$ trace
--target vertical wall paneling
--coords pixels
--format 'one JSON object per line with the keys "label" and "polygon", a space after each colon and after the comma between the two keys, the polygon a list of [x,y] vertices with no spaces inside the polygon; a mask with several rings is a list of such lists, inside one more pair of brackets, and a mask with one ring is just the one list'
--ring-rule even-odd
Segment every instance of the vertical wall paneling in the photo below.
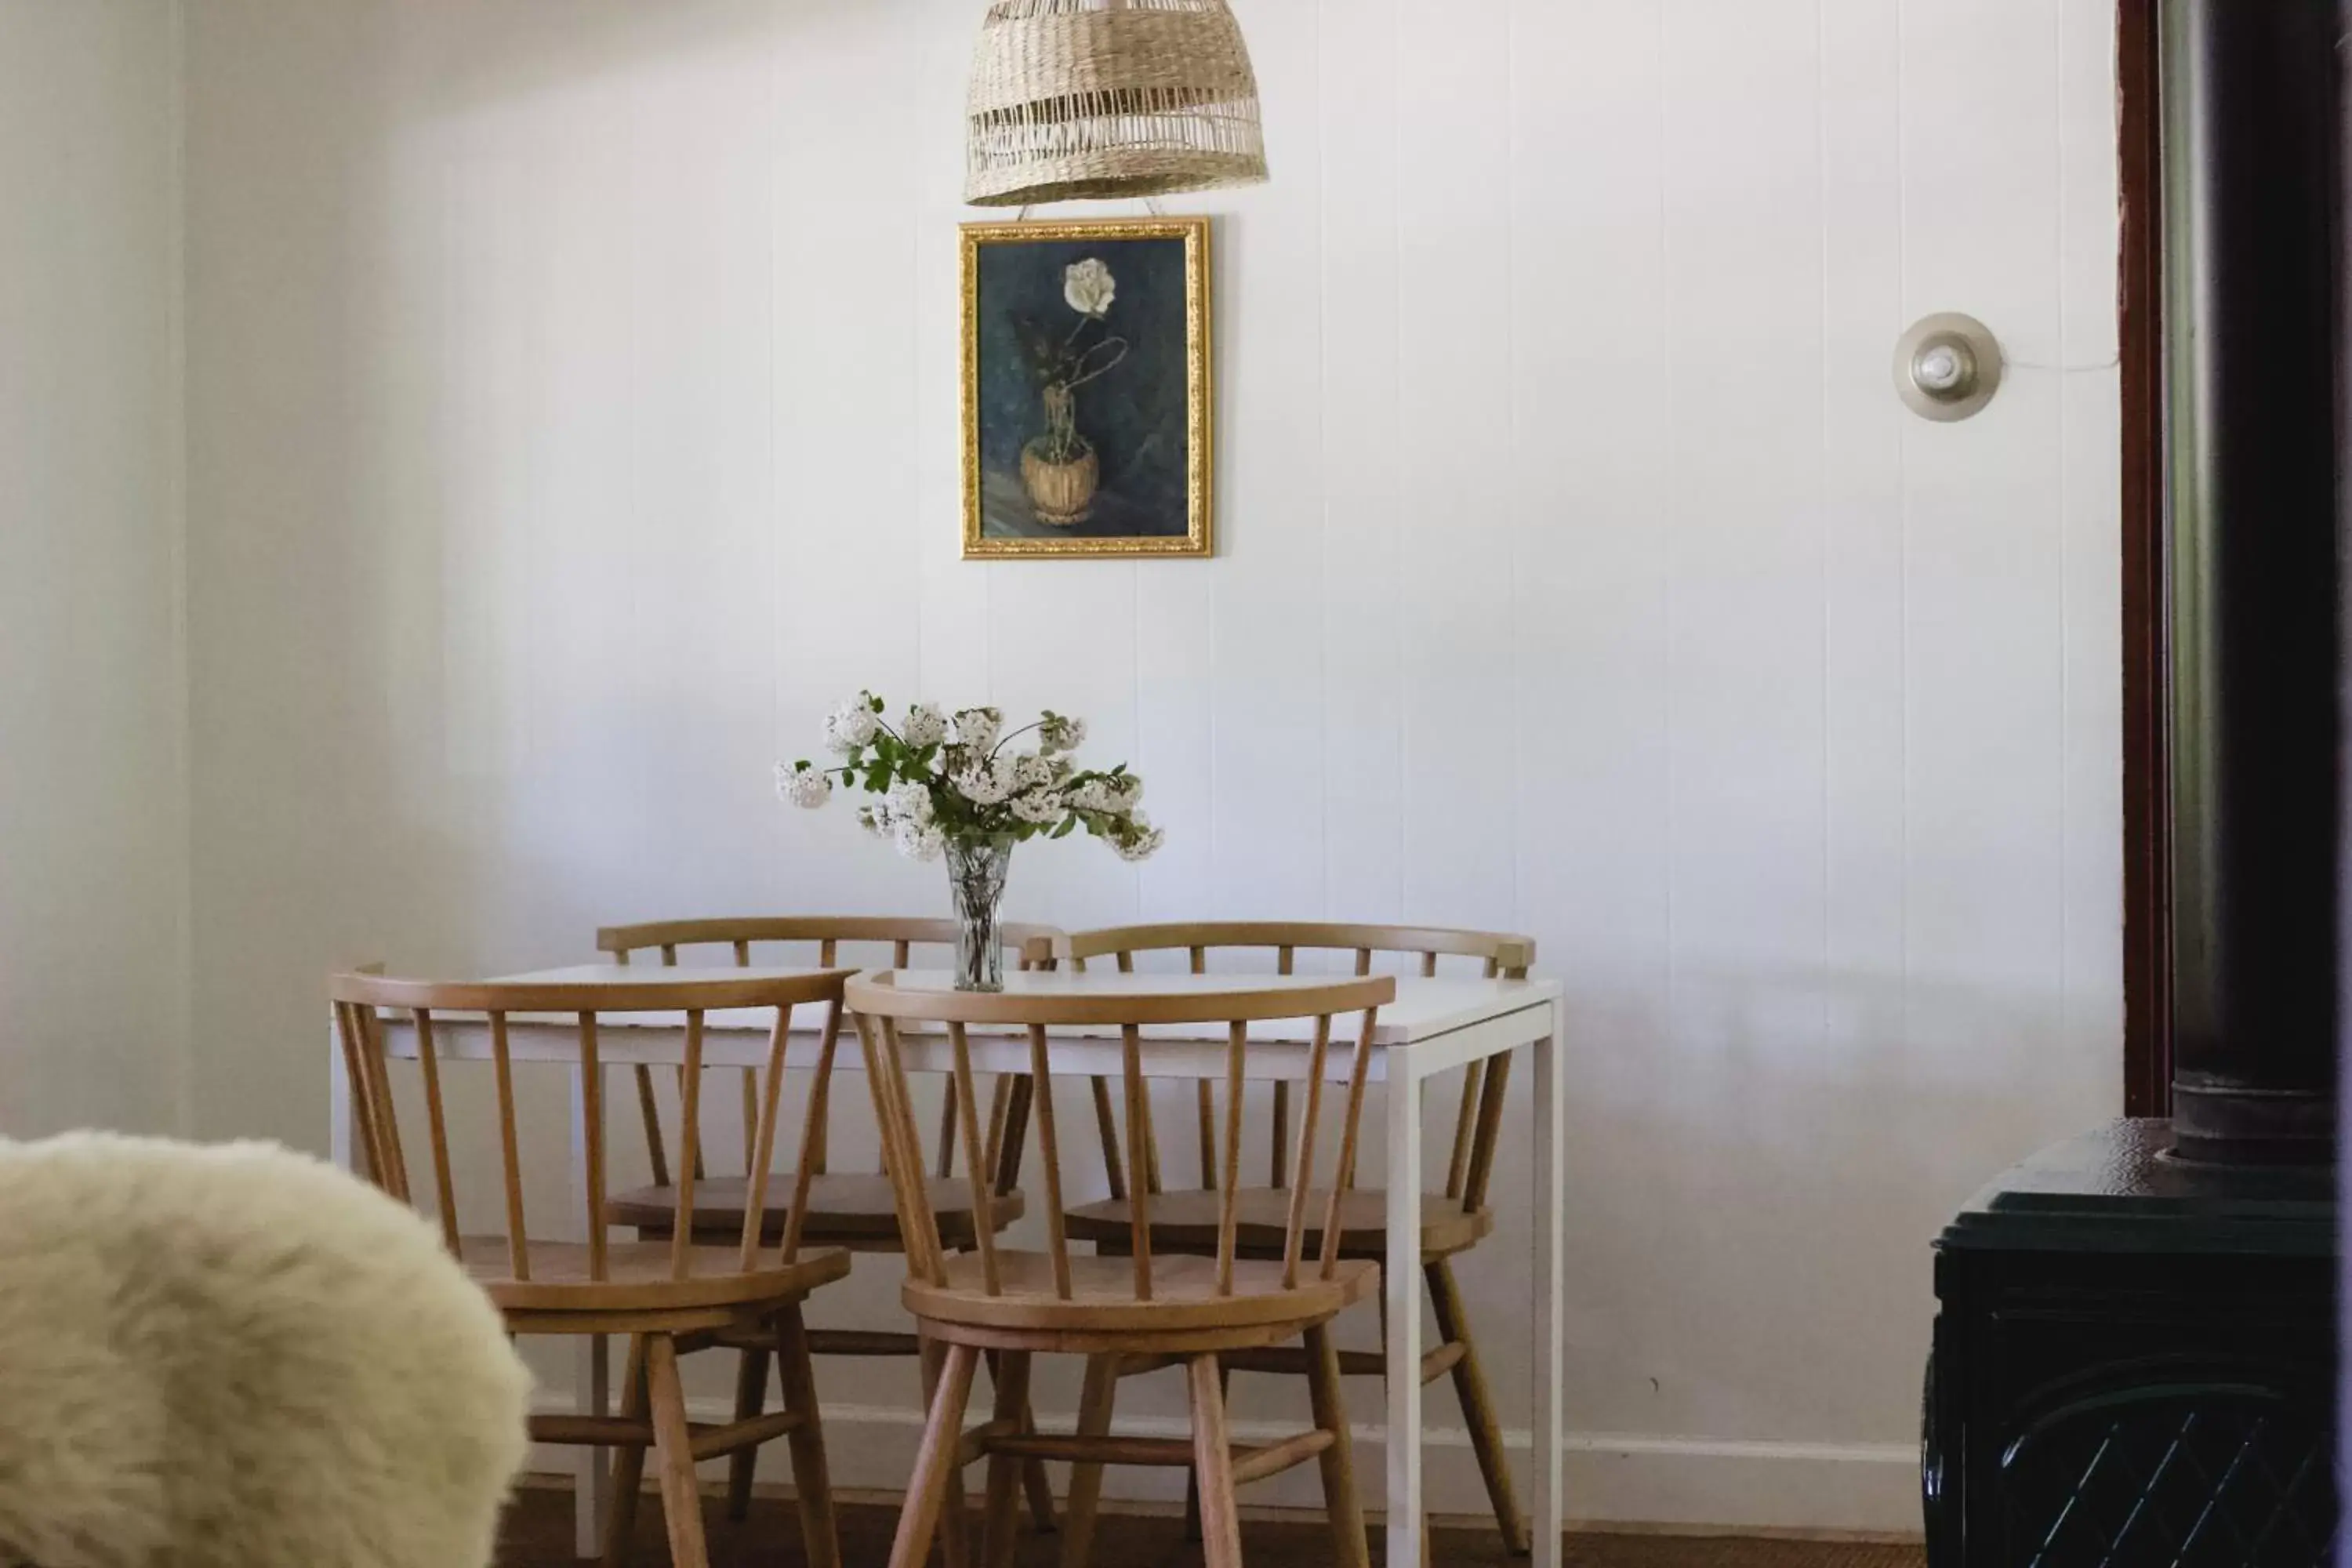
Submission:
{"label": "vertical wall paneling", "polygon": [[[978,7],[965,0],[499,0],[218,1],[189,14],[190,634],[200,1129],[320,1141],[324,1100],[316,982],[334,959],[499,970],[576,958],[599,921],[735,909],[943,910],[942,876],[769,795],[768,762],[815,753],[824,709],[854,689],[1086,714],[1092,755],[1136,763],[1170,846],[1139,869],[1082,840],[1026,847],[1013,863],[1012,911],[1075,924],[1219,913],[1414,919],[1528,929],[1570,996],[1570,1509],[1581,1517],[1895,1530],[1916,1523],[1916,1402],[1933,1228],[1993,1169],[2114,1109],[2118,1041],[2113,60],[2101,6],[1992,0],[1237,0],[1266,99],[1272,184],[1167,202],[1218,216],[1218,558],[1211,563],[958,560],[957,223],[961,180],[961,96]],[[2014,361],[2000,396],[1975,421],[1930,426],[1899,409],[1887,359],[1911,318],[1948,308],[1985,318]],[[1525,1165],[1514,1141],[1497,1171],[1500,1234],[1466,1268],[1508,1425],[1524,1422]],[[904,1476],[914,1389],[828,1372],[836,1477],[877,1486]],[[1451,1398],[1433,1391],[1430,1479],[1440,1508],[1481,1506]],[[888,1270],[872,1268],[820,1315],[891,1311]],[[1175,1393],[1142,1379],[1121,1408],[1144,1426],[1181,1420]],[[1283,1385],[1242,1379],[1242,1424],[1294,1417]]]}
{"label": "vertical wall paneling", "polygon": [[1400,409],[1399,558],[1406,585],[1397,621],[1402,658],[1402,900],[1433,921],[1462,922],[1511,908],[1513,680],[1509,607],[1514,543],[1510,380],[1520,299],[1509,237],[1509,10],[1500,6],[1437,8],[1406,5],[1399,14],[1397,47],[1410,80],[1401,108],[1396,385]]}
{"label": "vertical wall paneling", "polygon": [[1403,547],[1407,510],[1402,490],[1406,439],[1401,380],[1402,236],[1420,217],[1402,184],[1402,146],[1409,124],[1398,4],[1318,0],[1318,146],[1322,176],[1313,205],[1318,239],[1317,431],[1324,491],[1312,515],[1326,594],[1315,610],[1323,679],[1315,721],[1323,758],[1323,909],[1329,913],[1356,909],[1383,919],[1401,918],[1404,906],[1402,747],[1405,666],[1398,627],[1407,595]]}
{"label": "vertical wall paneling", "polygon": [[[1664,342],[1674,306],[1664,272],[1664,6],[1654,4],[1516,7],[1511,54],[1512,279],[1521,308],[1512,331],[1513,482],[1518,510],[1517,622],[1521,702],[1507,721],[1518,755],[1517,889],[1523,924],[1542,934],[1544,965],[1571,988],[1576,1028],[1596,1047],[1578,1058],[1568,1155],[1583,1184],[1641,1163],[1643,1150],[1669,1135],[1666,1061],[1670,920],[1668,582],[1677,515],[1660,494],[1675,409]],[[1570,1208],[1568,1251],[1580,1279],[1568,1342],[1619,1352],[1570,1354],[1569,1405],[1647,1405],[1655,1359],[1642,1349],[1655,1304],[1649,1238],[1665,1232],[1683,1205],[1675,1184],[1609,1184],[1621,1194],[1608,1220],[1581,1205]],[[1607,671],[1585,682],[1572,709],[1555,700],[1554,670]]]}
{"label": "vertical wall paneling", "polygon": [[182,609],[181,347],[177,93],[180,6],[153,0],[0,0],[0,1135],[27,1138],[92,1123],[152,1132],[185,1131],[188,1106],[186,669]]}

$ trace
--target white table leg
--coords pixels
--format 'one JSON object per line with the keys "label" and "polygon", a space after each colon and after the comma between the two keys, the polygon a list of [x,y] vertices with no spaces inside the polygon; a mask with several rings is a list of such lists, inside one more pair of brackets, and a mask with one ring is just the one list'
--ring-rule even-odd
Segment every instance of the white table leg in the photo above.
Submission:
{"label": "white table leg", "polygon": [[[1382,1286],[1387,1306],[1386,1382],[1386,1495],[1387,1563],[1396,1568],[1413,1568],[1422,1563],[1422,1289],[1418,1203],[1422,1165],[1422,1081],[1407,1068],[1391,1072],[1387,1083],[1388,1207]],[[1387,1060],[1396,1068],[1403,1053],[1391,1053]]]}
{"label": "white table leg", "polygon": [[[611,1476],[606,1448],[590,1447],[581,1448],[580,1470],[575,1493],[575,1554],[584,1559],[601,1556],[601,1526],[608,1510]],[[599,1415],[609,1414],[609,1353],[605,1336],[583,1336],[575,1342],[573,1384],[575,1410],[580,1415]],[[588,1201],[584,1069],[575,1068],[572,1073],[571,1132],[572,1185],[584,1216]],[[588,1216],[591,1225],[602,1216]]]}
{"label": "white table leg", "polygon": [[1553,1034],[1532,1046],[1534,1089],[1534,1300],[1532,1358],[1535,1380],[1531,1414],[1531,1459],[1534,1469],[1532,1568],[1560,1568],[1564,1519],[1563,1442],[1564,1192],[1565,1089],[1558,1057],[1561,1008],[1553,1005]]}

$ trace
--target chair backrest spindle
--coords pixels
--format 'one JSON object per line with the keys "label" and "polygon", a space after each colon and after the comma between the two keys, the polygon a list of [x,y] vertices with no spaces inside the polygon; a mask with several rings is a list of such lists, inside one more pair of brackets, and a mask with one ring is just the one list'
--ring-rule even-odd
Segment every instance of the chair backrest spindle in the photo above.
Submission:
{"label": "chair backrest spindle", "polygon": [[430,1010],[420,1008],[411,1012],[418,1046],[418,1057],[427,1108],[430,1154],[433,1162],[436,1207],[445,1242],[454,1257],[461,1254],[461,1247],[445,1103],[441,1090],[438,1054],[434,1040]]}
{"label": "chair backrest spindle", "polygon": [[966,1152],[965,1163],[973,1215],[973,1231],[982,1267],[984,1288],[991,1296],[1003,1294],[992,1209],[993,1166],[980,1130],[968,1036],[962,1023],[950,1023],[949,1033],[952,1056],[952,1103],[961,1121]]}
{"label": "chair backrest spindle", "polygon": [[585,1219],[592,1281],[602,1283],[608,1278],[609,1248],[604,1219],[606,1194],[603,1099],[603,1083],[595,1012],[584,1009],[577,1015],[580,1058],[581,1106],[583,1123],[587,1205]]}
{"label": "chair backrest spindle", "polygon": [[[375,1183],[389,1194],[415,1205],[393,1108],[391,1031],[404,1029],[422,1083],[432,1169],[430,1209],[447,1247],[475,1269],[502,1268],[508,1279],[548,1290],[642,1289],[648,1267],[669,1283],[688,1282],[697,1272],[753,1268],[750,1253],[721,1265],[693,1240],[701,1137],[700,1092],[712,1009],[757,1009],[772,1013],[766,1070],[749,1069],[761,1079],[757,1147],[772,1158],[778,1096],[793,1007],[799,1001],[826,1001],[837,1024],[846,973],[826,972],[794,976],[596,982],[436,983],[353,973],[335,976],[330,986],[352,1091],[352,1118]],[[681,1155],[685,1168],[676,1189],[672,1235],[650,1254],[640,1243],[624,1251],[608,1239],[606,1107],[601,1015],[672,1014],[683,1019]],[[545,1239],[569,1252],[553,1266],[535,1259],[524,1193],[518,1069],[530,1062],[564,1066],[574,1075],[577,1145],[584,1160],[586,1213],[580,1238]],[[488,1061],[495,1088],[502,1235],[465,1236],[450,1125],[467,1062]],[[832,1063],[829,1029],[810,1100],[820,1115]]]}
{"label": "chair backrest spindle", "polygon": [[866,1062],[886,1167],[900,1218],[901,1237],[911,1274],[933,1285],[945,1284],[944,1252],[928,1195],[919,1144],[899,1059],[900,1045],[896,1019],[885,1018],[877,1023],[862,1011],[854,1014]]}
{"label": "chair backrest spindle", "polygon": [[1139,1300],[1151,1299],[1151,1261],[1150,1243],[1150,1195],[1158,1190],[1148,1151],[1153,1142],[1149,1086],[1143,1075],[1139,1028],[1132,1023],[1121,1025],[1123,1079],[1126,1092],[1131,1242],[1135,1288]]}
{"label": "chair backrest spindle", "polygon": [[[1355,976],[1370,976],[1378,955],[1393,954],[1414,959],[1420,977],[1436,978],[1442,956],[1475,958],[1484,979],[1524,979],[1534,959],[1534,942],[1525,936],[1467,930],[1286,921],[1222,921],[1131,926],[1076,932],[1058,940],[1034,939],[1025,951],[1030,966],[1086,972],[1088,960],[1110,956],[1121,973],[1133,973],[1137,953],[1183,951],[1192,974],[1207,973],[1206,956],[1213,950],[1273,948],[1278,974],[1292,975],[1299,949],[1351,953]],[[1445,1193],[1474,1210],[1484,1204],[1485,1184],[1472,1173],[1491,1169],[1501,1110],[1500,1079],[1474,1066],[1466,1069],[1446,1167]],[[1273,1087],[1267,1166],[1270,1185],[1286,1190],[1293,1183],[1289,1085],[1277,1081]],[[1208,1154],[1214,1119],[1213,1087],[1204,1079],[1196,1088],[1202,1152],[1200,1186],[1214,1191],[1223,1178]],[[1121,1163],[1109,1136],[1107,1094],[1097,1096],[1106,1167]],[[1336,1189],[1344,1190],[1352,1179],[1352,1168],[1330,1173]],[[1147,1149],[1154,1192],[1159,1191],[1157,1149]],[[1115,1176],[1112,1196],[1125,1197]]]}
{"label": "chair backrest spindle", "polygon": [[781,1253],[783,1263],[797,1261],[804,1232],[812,1179],[823,1170],[826,1126],[829,1122],[830,1089],[843,1013],[842,1003],[836,998],[829,1004],[821,1040],[814,1080],[804,1115],[801,1150]]}
{"label": "chair backrest spindle", "polygon": [[[1105,1142],[1123,1153],[1109,1177],[1127,1191],[1127,1220],[1113,1250],[1128,1255],[1113,1287],[1087,1259],[1087,1301],[1111,1289],[1138,1305],[1273,1289],[1273,1262],[1245,1264],[1242,1220],[1242,1092],[1251,1074],[1253,1020],[1297,1020],[1313,1029],[1306,1046],[1306,1092],[1291,1153],[1299,1174],[1282,1228],[1281,1289],[1302,1289],[1307,1239],[1320,1215],[1309,1191],[1327,1128],[1337,1121],[1334,1176],[1352,1169],[1380,1005],[1395,996],[1395,981],[1375,975],[1312,985],[1157,992],[1013,989],[996,995],[901,984],[901,974],[852,979],[846,1004],[856,1015],[912,1279],[993,1298],[1044,1289],[1046,1268],[1055,1298],[1071,1301],[1082,1288],[1066,1226],[1060,1126],[1050,1093],[1034,1098],[1046,1203],[1045,1256],[1008,1250],[992,1225],[997,1172],[1010,1147],[989,1147],[972,1084],[975,1025],[1026,1030],[1028,1081],[1051,1081],[1056,1024],[1101,1037],[1117,1026],[1119,1096],[1113,1101],[1103,1076],[1093,1079]],[[1178,1036],[1186,1042],[1226,1037],[1215,1064],[1181,1069],[1181,1077],[1223,1085],[1225,1095],[1203,1128],[1213,1184],[1213,1261],[1163,1260],[1152,1247],[1152,1078],[1168,1070],[1155,1066],[1146,1031],[1156,1025],[1202,1025]],[[952,1270],[926,1191],[930,1167],[906,1089],[912,1026],[945,1031],[957,1148],[977,1221],[967,1258]],[[1339,1012],[1363,1016],[1336,1118],[1325,1089],[1341,1084],[1331,1059],[1331,1034]],[[1337,1258],[1322,1258],[1322,1279],[1332,1279]]]}
{"label": "chair backrest spindle", "polygon": [[1309,1054],[1305,1093],[1296,1152],[1297,1181],[1290,1188],[1284,1242],[1284,1283],[1286,1289],[1296,1285],[1303,1247],[1309,1194],[1314,1178],[1317,1127],[1321,1107],[1332,1019],[1327,1015],[1318,1016]]}
{"label": "chair backrest spindle", "polygon": [[667,1186],[671,1180],[664,1140],[661,1134],[658,1109],[651,1067],[643,1063],[635,1065],[634,1076],[642,1124],[646,1131],[652,1177],[656,1185]]}
{"label": "chair backrest spindle", "polygon": [[1045,1087],[1036,1100],[1041,1157],[1046,1188],[1046,1218],[1050,1257],[1057,1297],[1065,1301],[1073,1298],[1073,1284],[1066,1227],[1059,1146],[1051,1085],[1047,1032],[1042,1025],[1029,1026],[1031,1081]]}
{"label": "chair backrest spindle", "polygon": [[488,1016],[500,1124],[501,1163],[506,1205],[509,1267],[516,1279],[526,1282],[530,1278],[528,1245],[528,1227],[524,1202],[512,1066],[507,1016],[503,1011],[493,1011]]}
{"label": "chair backrest spindle", "polygon": [[740,1247],[741,1266],[748,1270],[754,1264],[764,1226],[767,1195],[772,1170],[777,1115],[793,1009],[788,1006],[778,1009],[771,1032],[767,1062],[748,1164]]}
{"label": "chair backrest spindle", "polygon": [[[1273,1289],[1274,1264],[1244,1261],[1259,1254],[1244,1244],[1239,1167],[1244,1131],[1243,1089],[1252,1071],[1253,1020],[1295,1019],[1312,1026],[1303,1110],[1292,1154],[1302,1179],[1289,1195],[1280,1268],[1283,1289],[1300,1289],[1306,1239],[1316,1215],[1308,1193],[1326,1125],[1332,1029],[1338,1014],[1360,1015],[1363,1024],[1346,1073],[1333,1174],[1352,1169],[1379,1007],[1394,995],[1395,981],[1377,976],[1291,988],[1126,992],[1013,988],[996,995],[901,984],[903,976],[888,973],[853,980],[846,1002],[857,1017],[911,1275],[919,1282],[993,1299],[1045,1289],[1047,1268],[1055,1298],[1097,1300],[1108,1290],[1139,1306]],[[995,1191],[991,1176],[1011,1149],[992,1146],[982,1128],[973,1075],[975,1026],[1025,1029],[1028,1081],[1050,1084],[1055,1026],[1081,1027],[1101,1052],[1115,1025],[1121,1094],[1114,1106],[1103,1078],[1093,1079],[1106,1141],[1121,1150],[1128,1215],[1122,1236],[1104,1249],[1127,1254],[1124,1265],[1073,1259],[1066,1223],[1063,1153],[1053,1096],[1040,1092],[1034,1102],[1045,1186],[1045,1255],[1008,1249],[991,1224]],[[1213,1262],[1155,1257],[1151,1079],[1173,1076],[1224,1085],[1224,1097],[1204,1130],[1216,1190]],[[905,1086],[916,1038],[936,1062],[934,1028],[944,1029],[961,1168],[978,1220],[967,1257],[952,1269],[925,1192],[930,1166]],[[1187,1043],[1225,1037],[1213,1067],[1188,1053],[1155,1063],[1146,1030],[1160,1026],[1202,1026],[1178,1034]],[[1338,1259],[1324,1258],[1321,1277],[1331,1279]]]}
{"label": "chair backrest spindle", "polygon": [[1237,1237],[1239,1191],[1239,1163],[1247,1032],[1246,1022],[1235,1021],[1230,1024],[1227,1055],[1227,1112],[1224,1134],[1223,1197],[1220,1209],[1217,1289],[1219,1295],[1232,1295]]}
{"label": "chair backrest spindle", "polygon": [[359,1137],[370,1178],[384,1192],[401,1195],[383,1148],[375,1113],[375,1098],[372,1085],[373,1052],[364,1034],[363,1014],[355,1005],[340,1001],[334,1003],[334,1016],[343,1059],[352,1122]]}
{"label": "chair backrest spindle", "polygon": [[688,1011],[680,1077],[681,1110],[680,1127],[681,1171],[676,1189],[672,1235],[672,1277],[686,1279],[690,1264],[696,1188],[700,1173],[700,1095],[704,1016],[700,1010]]}
{"label": "chair backrest spindle", "polygon": [[997,1079],[997,1105],[992,1107],[989,1167],[995,1173],[993,1190],[999,1195],[1010,1194],[1018,1187],[1029,1120],[1035,1103],[1037,1080],[1029,1075],[1000,1074]]}
{"label": "chair backrest spindle", "polygon": [[[905,968],[916,945],[953,948],[960,933],[954,921],[865,916],[785,916],[778,917],[725,917],[607,927],[597,931],[597,948],[625,966],[635,952],[658,952],[666,967],[677,965],[681,950],[708,947],[726,948],[735,967],[751,967],[754,943],[814,943],[819,966],[835,968],[843,942],[888,945],[895,966]],[[666,1187],[672,1184],[671,1166],[652,1068],[641,1064],[634,1071],[653,1184]],[[1032,967],[1031,952],[1047,953],[1061,933],[1053,927],[1015,922],[999,926],[1002,943],[1015,953],[1022,969]],[[740,1098],[742,1147],[748,1153],[757,1140],[756,1071],[744,1068]],[[800,1158],[819,1175],[827,1170],[829,1130],[821,1124]],[[940,1177],[950,1175],[954,1115],[951,1096],[942,1109]],[[1017,1188],[1020,1141],[1015,1138],[1001,1192]],[[1003,1125],[992,1109],[989,1123],[992,1146],[998,1144]],[[993,1107],[1006,1104],[1004,1084],[993,1089]],[[708,1173],[698,1164],[698,1180]]]}
{"label": "chair backrest spindle", "polygon": [[1106,1177],[1111,1197],[1123,1200],[1128,1194],[1117,1120],[1107,1080],[1099,1076],[1090,1079],[1091,1095],[1104,1161]]}
{"label": "chair backrest spindle", "polygon": [[1340,1221],[1342,1194],[1354,1185],[1361,1110],[1374,1040],[1376,1013],[1368,1009],[1363,1016],[1361,1031],[1351,1063],[1336,1178],[1329,1194],[1322,1233],[1320,1275],[1328,1280],[1336,1273],[1342,1228]]}
{"label": "chair backrest spindle", "polygon": [[1219,1185],[1218,1142],[1215,1131],[1216,1108],[1213,1087],[1210,1079],[1203,1078],[1195,1084],[1196,1128],[1201,1186],[1205,1190],[1216,1190]]}
{"label": "chair backrest spindle", "polygon": [[1484,1062],[1474,1060],[1465,1067],[1448,1165],[1445,1196],[1459,1200],[1463,1194],[1470,1159],[1475,1119],[1478,1111],[1479,1095]]}
{"label": "chair backrest spindle", "polygon": [[1482,1088],[1479,1114],[1471,1142],[1471,1150],[1461,1195],[1465,1212],[1475,1212],[1485,1207],[1499,1136],[1503,1107],[1511,1068],[1511,1057],[1500,1054],[1489,1061]]}

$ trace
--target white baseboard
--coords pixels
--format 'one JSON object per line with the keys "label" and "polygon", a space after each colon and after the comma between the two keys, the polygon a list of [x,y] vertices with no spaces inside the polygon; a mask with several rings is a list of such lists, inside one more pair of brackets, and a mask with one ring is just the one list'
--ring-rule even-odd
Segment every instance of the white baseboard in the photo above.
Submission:
{"label": "white baseboard", "polygon": [[[1749,1441],[1648,1435],[1571,1433],[1565,1441],[1568,1513],[1579,1522],[1610,1526],[1657,1526],[1916,1536],[1920,1529],[1918,1449],[1913,1445]],[[830,1471],[837,1489],[892,1492],[903,1489],[919,1440],[921,1415],[904,1406],[830,1403],[823,1410]],[[1423,1436],[1424,1486],[1432,1511],[1475,1518],[1488,1506],[1465,1430],[1431,1426]],[[1181,1469],[1114,1468],[1106,1474],[1107,1496],[1181,1503],[1186,1484]],[[1316,1508],[1321,1496],[1315,1466],[1307,1465],[1249,1489],[1244,1502],[1275,1507]],[[1385,1430],[1357,1427],[1357,1465],[1367,1506],[1376,1510],[1385,1461]],[[1121,1417],[1116,1429],[1133,1436],[1182,1438],[1190,1432],[1181,1418]],[[1295,1426],[1242,1421],[1233,1427],[1236,1442],[1261,1443],[1289,1435]],[[788,1483],[789,1467],[781,1443],[761,1450],[761,1482]],[[730,1412],[722,1402],[697,1400],[691,1414],[696,1421],[724,1421]],[[535,1455],[536,1468],[562,1473],[577,1461],[544,1447]],[[1530,1435],[1520,1428],[1505,1434],[1517,1468],[1524,1469]],[[1041,1412],[1041,1429],[1067,1432],[1072,1420]],[[544,1409],[569,1410],[568,1401],[547,1397]],[[1055,1466],[1056,1490],[1064,1485],[1063,1467]]]}

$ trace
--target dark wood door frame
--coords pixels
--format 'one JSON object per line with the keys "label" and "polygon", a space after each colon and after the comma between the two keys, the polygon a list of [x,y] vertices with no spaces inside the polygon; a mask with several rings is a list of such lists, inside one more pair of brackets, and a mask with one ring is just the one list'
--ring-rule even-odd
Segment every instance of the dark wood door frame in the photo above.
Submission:
{"label": "dark wood door frame", "polygon": [[2172,1067],[2171,900],[2168,837],[2169,754],[2165,648],[2163,397],[2161,388],[2161,135],[2158,0],[2119,0],[2117,37],[2120,185],[2119,321],[2121,426],[2124,888],[2125,1107],[2131,1116],[2164,1116],[2170,1111]]}

